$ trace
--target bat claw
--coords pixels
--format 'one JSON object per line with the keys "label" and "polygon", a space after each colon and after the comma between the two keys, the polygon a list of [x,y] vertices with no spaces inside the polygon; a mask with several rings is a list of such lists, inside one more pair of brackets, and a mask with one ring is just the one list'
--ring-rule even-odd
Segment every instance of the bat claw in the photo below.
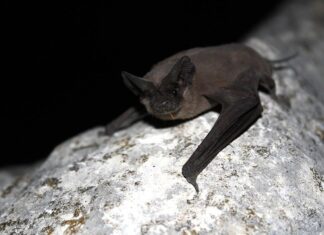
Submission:
{"label": "bat claw", "polygon": [[197,180],[197,176],[191,176],[193,177],[188,177],[186,178],[187,182],[191,184],[195,189],[197,194],[199,193],[199,189],[198,185],[196,181]]}

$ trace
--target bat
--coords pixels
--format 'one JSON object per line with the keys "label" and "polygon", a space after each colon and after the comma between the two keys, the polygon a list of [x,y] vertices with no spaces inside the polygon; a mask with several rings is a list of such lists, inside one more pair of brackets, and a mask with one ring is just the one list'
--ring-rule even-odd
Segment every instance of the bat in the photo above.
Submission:
{"label": "bat", "polygon": [[275,99],[275,83],[271,76],[273,71],[273,63],[286,61],[282,59],[275,61],[270,61],[264,58],[251,48],[242,44],[227,44],[222,46],[195,48],[180,52],[165,59],[154,65],[150,71],[142,77],[139,77],[123,71],[122,75],[125,85],[140,99],[141,107],[132,107],[118,117],[106,126],[106,134],[111,135],[115,132],[131,125],[149,114],[161,120],[186,120],[191,119],[206,111],[221,108],[220,114],[213,127],[182,168],[182,174],[189,183],[193,185],[197,193],[200,191],[196,181],[198,176],[216,156],[222,150],[245,131],[261,116],[262,110],[258,90],[265,91]]}

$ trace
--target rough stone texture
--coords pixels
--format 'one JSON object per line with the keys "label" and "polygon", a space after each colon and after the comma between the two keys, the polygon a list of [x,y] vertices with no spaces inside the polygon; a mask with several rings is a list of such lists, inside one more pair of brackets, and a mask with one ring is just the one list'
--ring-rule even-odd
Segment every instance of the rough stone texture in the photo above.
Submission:
{"label": "rough stone texture", "polygon": [[[201,191],[197,196],[194,190],[181,175],[181,167],[211,128],[218,115],[211,112],[189,122],[173,127],[158,129],[147,123],[141,122],[110,137],[98,136],[100,127],[86,132],[67,141],[57,147],[42,165],[34,167],[26,174],[15,177],[4,171],[0,173],[0,228],[0,234],[184,234],[324,234],[324,105],[318,101],[320,95],[314,91],[310,94],[309,89],[318,89],[302,84],[304,77],[310,79],[324,71],[318,72],[312,58],[306,63],[301,63],[309,55],[302,50],[299,58],[291,63],[294,68],[298,70],[298,75],[290,68],[274,75],[278,89],[278,93],[287,106],[279,105],[266,95],[260,94],[264,109],[263,116],[246,132],[218,155],[199,177],[198,181]],[[268,58],[277,58],[281,55],[268,40],[261,37],[250,39],[248,43]],[[324,62],[324,46],[317,49],[322,51],[321,57]]]}
{"label": "rough stone texture", "polygon": [[324,70],[323,66],[324,56],[324,0],[297,0],[289,1],[279,9],[279,12],[275,13],[268,21],[260,25],[259,29],[253,32],[250,36],[262,38],[266,43],[282,57],[297,51],[301,56],[294,62],[295,68],[299,75],[296,78],[300,83],[302,87],[312,94],[324,104]]}

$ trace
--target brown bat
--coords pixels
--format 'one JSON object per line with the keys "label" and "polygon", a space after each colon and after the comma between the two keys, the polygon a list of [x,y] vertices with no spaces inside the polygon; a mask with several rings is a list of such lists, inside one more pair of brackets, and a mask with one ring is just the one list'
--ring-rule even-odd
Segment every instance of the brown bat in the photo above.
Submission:
{"label": "brown bat", "polygon": [[138,77],[126,72],[122,72],[122,76],[126,85],[135,95],[139,96],[141,102],[146,109],[131,108],[106,126],[106,134],[110,135],[116,131],[126,127],[143,118],[146,114],[150,114],[159,119],[166,120],[184,120],[193,118],[204,112],[220,106],[221,110],[220,115],[212,129],[182,168],[182,173],[188,182],[194,186],[195,190],[200,191],[196,182],[197,177],[215,157],[216,155],[246,130],[261,116],[262,108],[257,89],[262,89],[275,98],[275,84],[272,78],[273,62],[284,62],[292,57],[272,62],[261,57],[256,51],[242,44],[230,44],[215,47],[195,48],[180,52],[158,63],[143,77]]}

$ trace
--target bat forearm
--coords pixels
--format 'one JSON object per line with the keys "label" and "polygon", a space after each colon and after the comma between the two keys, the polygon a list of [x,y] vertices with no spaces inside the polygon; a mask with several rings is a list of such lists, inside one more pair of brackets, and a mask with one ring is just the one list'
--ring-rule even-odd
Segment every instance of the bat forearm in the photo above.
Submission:
{"label": "bat forearm", "polygon": [[[207,166],[215,157],[222,150],[235,139],[243,133],[247,128],[251,126],[261,113],[262,109],[261,105],[258,102],[253,105],[253,102],[250,102],[250,107],[248,108],[247,104],[240,106],[233,105],[227,109],[222,112],[219,118],[212,129],[203,141],[198,147],[190,158],[183,167],[182,173],[187,180],[195,187],[196,191],[198,191],[198,186],[196,183],[196,178]],[[244,107],[243,109],[240,107]]]}
{"label": "bat forearm", "polygon": [[111,135],[116,132],[129,126],[143,118],[147,115],[147,112],[143,109],[135,107],[131,107],[111,122],[106,126],[105,134],[107,135]]}

